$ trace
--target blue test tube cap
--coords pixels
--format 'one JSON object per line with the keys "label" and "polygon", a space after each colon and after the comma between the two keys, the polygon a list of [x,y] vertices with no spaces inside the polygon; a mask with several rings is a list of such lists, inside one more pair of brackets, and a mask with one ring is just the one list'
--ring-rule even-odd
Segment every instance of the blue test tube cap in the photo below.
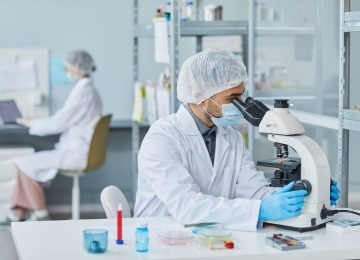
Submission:
{"label": "blue test tube cap", "polygon": [[122,241],[124,240],[116,240],[116,244],[120,245],[125,243]]}

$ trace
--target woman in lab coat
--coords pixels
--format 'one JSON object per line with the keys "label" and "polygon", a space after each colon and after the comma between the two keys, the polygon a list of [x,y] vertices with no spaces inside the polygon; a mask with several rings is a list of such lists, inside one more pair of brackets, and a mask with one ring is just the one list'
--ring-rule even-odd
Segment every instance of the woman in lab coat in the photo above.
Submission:
{"label": "woman in lab coat", "polygon": [[[88,53],[82,50],[76,50],[68,53],[65,61],[65,65],[69,79],[75,84],[68,97],[63,107],[51,117],[43,119],[31,120],[21,118],[16,121],[28,127],[30,134],[40,136],[60,134],[60,139],[53,150],[37,152],[32,155],[22,157],[15,160],[15,164],[17,168],[17,182],[13,194],[11,203],[12,209],[5,222],[23,220],[30,216],[34,220],[40,220],[49,218],[45,203],[45,196],[43,188],[43,184],[52,180],[56,175],[59,169],[81,169],[85,168],[91,139],[95,125],[102,114],[102,105],[100,97],[91,80],[91,75],[96,69],[93,59]],[[32,211],[31,216],[28,211]]]}

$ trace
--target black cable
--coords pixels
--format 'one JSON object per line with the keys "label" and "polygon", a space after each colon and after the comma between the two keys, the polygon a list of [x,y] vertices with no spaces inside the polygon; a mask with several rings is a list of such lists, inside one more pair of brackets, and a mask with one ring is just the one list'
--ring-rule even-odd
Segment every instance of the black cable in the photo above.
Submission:
{"label": "black cable", "polygon": [[320,215],[322,220],[323,219],[324,219],[328,217],[328,216],[332,216],[338,213],[342,212],[354,214],[360,216],[360,213],[358,212],[357,212],[350,210],[336,210],[336,209],[334,210],[323,208]]}
{"label": "black cable", "polygon": [[358,215],[360,216],[360,213],[358,212],[357,212],[350,210],[332,210],[331,211],[335,213],[333,214],[341,213],[339,212],[344,212],[353,214]]}

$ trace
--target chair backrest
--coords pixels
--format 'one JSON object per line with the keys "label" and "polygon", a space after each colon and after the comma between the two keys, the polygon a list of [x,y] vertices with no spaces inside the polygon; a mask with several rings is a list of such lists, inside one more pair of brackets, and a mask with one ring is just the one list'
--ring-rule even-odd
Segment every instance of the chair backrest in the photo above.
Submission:
{"label": "chair backrest", "polygon": [[94,131],[90,145],[87,162],[87,165],[85,171],[91,171],[96,169],[100,167],[105,162],[107,149],[107,144],[109,128],[111,120],[112,115],[110,114],[111,115],[106,115],[100,118],[95,127]]}
{"label": "chair backrest", "polygon": [[114,186],[108,186],[102,190],[100,197],[101,202],[105,212],[107,218],[116,218],[117,214],[118,205],[120,204],[122,205],[123,213],[123,217],[127,218],[132,216],[131,215],[130,208],[127,200],[122,191],[118,188]]}

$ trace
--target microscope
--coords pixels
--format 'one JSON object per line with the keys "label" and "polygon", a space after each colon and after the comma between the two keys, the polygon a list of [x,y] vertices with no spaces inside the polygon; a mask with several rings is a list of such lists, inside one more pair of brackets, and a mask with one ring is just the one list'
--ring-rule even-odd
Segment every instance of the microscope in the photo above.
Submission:
{"label": "microscope", "polygon": [[[289,112],[289,107],[288,100],[280,99],[275,100],[273,109],[270,109],[261,102],[248,97],[244,102],[238,99],[234,99],[233,103],[242,113],[245,119],[254,126],[259,127],[259,132],[268,135],[268,140],[274,143],[276,150],[276,158],[269,160],[256,162],[258,166],[275,168],[274,175],[270,182],[270,187],[282,187],[293,181],[295,182],[293,190],[303,189],[307,191],[305,202],[301,216],[279,221],[264,221],[267,223],[274,224],[285,228],[302,232],[313,230],[326,226],[326,222],[333,220],[333,216],[327,216],[324,212],[330,208],[330,170],[328,161],[325,154],[319,145],[312,139],[305,135],[305,129],[297,118]],[[289,157],[289,146],[297,153],[298,157]]]}

